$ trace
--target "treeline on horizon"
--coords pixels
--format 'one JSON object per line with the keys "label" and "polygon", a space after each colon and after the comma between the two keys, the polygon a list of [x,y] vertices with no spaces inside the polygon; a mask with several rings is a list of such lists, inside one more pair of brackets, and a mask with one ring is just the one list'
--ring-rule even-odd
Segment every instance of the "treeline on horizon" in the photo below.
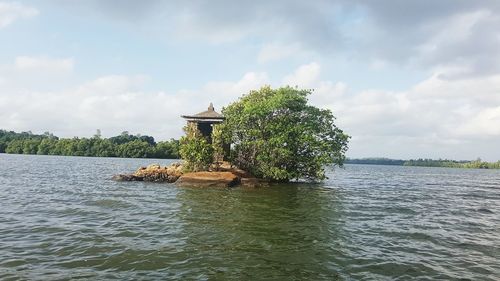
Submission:
{"label": "treeline on horizon", "polygon": [[0,153],[21,154],[55,155],[72,156],[105,157],[142,158],[179,159],[179,141],[174,139],[167,141],[156,142],[153,137],[145,135],[133,135],[126,131],[122,132],[120,135],[108,138],[102,138],[99,129],[93,137],[89,138],[81,138],[77,137],[71,138],[60,138],[48,132],[39,135],[28,132],[17,133],[12,131],[0,130]]}
{"label": "treeline on horizon", "polygon": [[442,159],[435,160],[431,159],[416,159],[406,160],[383,158],[372,158],[352,159],[348,158],[344,163],[351,164],[361,164],[384,165],[411,166],[434,167],[464,168],[494,169],[500,169],[500,161],[496,162],[486,162],[479,159],[471,161],[464,160],[458,161],[454,160]]}

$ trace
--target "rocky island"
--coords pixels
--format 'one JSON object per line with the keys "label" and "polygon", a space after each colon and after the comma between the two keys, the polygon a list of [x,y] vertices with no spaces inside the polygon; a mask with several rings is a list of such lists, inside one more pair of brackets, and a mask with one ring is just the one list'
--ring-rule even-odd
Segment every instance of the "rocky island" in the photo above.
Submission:
{"label": "rocky island", "polygon": [[184,130],[186,134],[179,140],[179,152],[182,162],[163,167],[157,164],[142,167],[132,174],[115,175],[114,180],[131,181],[168,182],[181,186],[203,187],[264,186],[272,182],[286,182],[294,180],[318,181],[326,178],[324,166],[341,166],[344,161],[349,136],[334,124],[335,117],[329,110],[317,108],[308,104],[307,97],[312,91],[289,87],[273,89],[267,85],[260,89],[244,95],[237,101],[224,108],[221,113],[216,112],[211,102],[207,110],[196,114],[180,116],[187,121]]}
{"label": "rocky island", "polygon": [[153,164],[146,167],[141,167],[132,174],[120,174],[113,176],[112,180],[121,181],[142,181],[164,183],[174,183],[179,186],[186,187],[233,187],[237,186],[252,187],[267,186],[270,182],[256,178],[247,172],[231,165],[227,162],[223,162],[212,166],[208,171],[190,172],[184,173],[182,163],[174,163],[168,166],[162,166],[158,164]]}

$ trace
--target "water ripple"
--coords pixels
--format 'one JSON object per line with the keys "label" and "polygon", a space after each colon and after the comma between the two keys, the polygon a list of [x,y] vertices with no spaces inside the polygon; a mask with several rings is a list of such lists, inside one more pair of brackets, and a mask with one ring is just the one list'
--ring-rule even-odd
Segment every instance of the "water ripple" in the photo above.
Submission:
{"label": "water ripple", "polygon": [[292,184],[260,189],[212,189],[178,188],[170,184],[156,184],[140,182],[122,183],[109,180],[110,175],[132,170],[141,165],[148,165],[152,160],[6,155],[0,154],[0,280],[111,279],[120,280],[183,279],[211,280],[216,279],[357,280],[431,280],[440,279],[497,280],[500,275],[500,171],[352,165],[329,174],[331,179],[319,185]]}

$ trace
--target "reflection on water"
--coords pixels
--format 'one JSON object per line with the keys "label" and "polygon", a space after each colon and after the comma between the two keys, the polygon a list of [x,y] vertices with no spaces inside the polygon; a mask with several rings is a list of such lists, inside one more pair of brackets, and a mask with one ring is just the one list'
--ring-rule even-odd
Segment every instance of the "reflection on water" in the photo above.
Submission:
{"label": "reflection on water", "polygon": [[341,207],[333,189],[311,188],[307,186],[290,185],[261,190],[234,190],[229,192],[225,190],[208,190],[204,192],[194,189],[186,189],[178,194],[177,199],[182,204],[178,214],[181,221],[185,222],[184,235],[187,239],[185,248],[192,252],[189,266],[201,276],[209,277],[210,272],[222,277],[229,271],[231,276],[253,277],[257,275],[269,278],[286,278],[290,276],[303,280],[309,277],[331,279],[338,276],[330,258],[338,255],[338,241],[339,237],[337,228],[328,228],[332,221],[339,221],[337,209]]}
{"label": "reflection on water", "polygon": [[172,278],[210,280],[241,279],[323,280],[366,279],[447,279],[496,280],[500,273],[500,171],[353,165],[330,174],[331,179],[320,185],[292,184],[259,189],[214,189],[178,188],[172,185],[135,182],[122,183],[110,181],[111,175],[149,164],[152,160],[0,155],[0,279],[23,279],[38,280],[70,278],[150,280]]}

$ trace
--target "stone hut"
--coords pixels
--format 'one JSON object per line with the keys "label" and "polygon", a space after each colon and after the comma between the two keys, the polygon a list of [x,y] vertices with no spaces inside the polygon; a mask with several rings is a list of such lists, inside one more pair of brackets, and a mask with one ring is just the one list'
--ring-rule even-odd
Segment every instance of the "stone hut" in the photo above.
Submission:
{"label": "stone hut", "polygon": [[[214,128],[217,124],[220,124],[224,122],[225,118],[222,114],[216,112],[212,103],[211,102],[207,110],[193,115],[182,115],[181,117],[187,120],[187,125],[196,127],[203,137],[205,137],[210,144],[212,144],[212,139]],[[222,143],[219,151],[214,153],[214,161],[218,162],[226,160],[227,156],[229,155],[230,147],[230,143]]]}
{"label": "stone hut", "polygon": [[211,144],[213,128],[214,124],[219,124],[223,122],[225,118],[222,114],[216,112],[212,103],[209,104],[208,110],[192,115],[182,115],[181,117],[187,120],[188,124],[195,124],[198,129],[204,137],[206,137]]}

